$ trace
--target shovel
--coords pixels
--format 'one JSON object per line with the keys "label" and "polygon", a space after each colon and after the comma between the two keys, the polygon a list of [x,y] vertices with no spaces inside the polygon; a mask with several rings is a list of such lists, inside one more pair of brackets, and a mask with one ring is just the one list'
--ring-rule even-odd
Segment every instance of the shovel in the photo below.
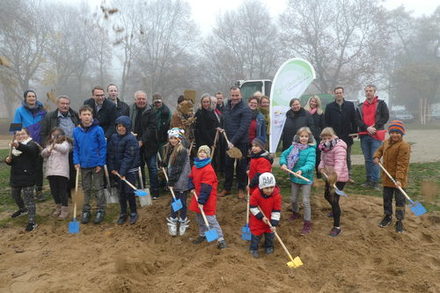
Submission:
{"label": "shovel", "polygon": [[[226,152],[230,158],[236,159],[240,159],[244,156],[243,155],[241,151],[241,150],[234,146],[226,151]],[[232,143],[228,140],[228,139],[225,131],[222,131],[223,134],[228,145]]]}
{"label": "shovel", "polygon": [[285,169],[283,170],[285,170],[298,178],[299,178],[308,182],[308,183],[312,183],[312,181],[301,175],[300,175],[293,171],[287,168]]}
{"label": "shovel", "polygon": [[242,235],[242,239],[246,241],[250,241],[251,239],[251,232],[249,226],[249,207],[250,199],[249,190],[249,186],[247,189],[247,198],[246,217],[246,223],[241,229]]}
{"label": "shovel", "polygon": [[104,171],[106,178],[107,183],[107,187],[104,189],[104,193],[106,198],[107,203],[118,203],[119,201],[118,193],[116,188],[112,188],[111,186],[109,173],[108,170],[107,165],[104,165]]}
{"label": "shovel", "polygon": [[138,170],[139,181],[141,189],[142,190],[147,193],[147,194],[148,195],[139,197],[140,204],[143,208],[143,206],[148,206],[152,205],[152,201],[151,196],[149,189],[150,188],[144,188],[142,176],[141,169],[141,167],[139,167]]}
{"label": "shovel", "polygon": [[122,178],[122,176],[118,173],[116,173],[116,177],[117,176],[122,180],[130,187],[133,189],[136,196],[143,197],[147,196],[147,192],[143,191],[145,190],[140,190],[138,189],[132,184],[127,180]]}
{"label": "shovel", "polygon": [[[337,188],[336,184],[333,184],[333,188],[335,189],[335,193],[341,196],[349,197],[348,196],[344,191],[343,191]],[[321,172],[321,173],[326,179],[328,183],[328,176],[325,172]]]}
{"label": "shovel", "polygon": [[425,207],[419,202],[418,201],[414,202],[401,187],[397,185],[395,180],[383,166],[380,162],[378,164],[381,168],[387,175],[390,179],[396,186],[400,191],[406,198],[410,203],[410,209],[414,214],[416,216],[420,216],[426,213],[427,213],[427,211]]}
{"label": "shovel", "polygon": [[[176,199],[176,197],[174,193],[174,191],[172,187],[169,187],[171,193],[173,198],[173,200],[171,204],[173,211],[176,212],[181,209],[182,209],[183,206],[181,201],[180,199]],[[164,167],[162,167],[162,170],[164,174],[166,180],[168,183],[168,176]]]}
{"label": "shovel", "polygon": [[219,130],[216,130],[216,132],[213,144],[211,147],[211,158],[214,158],[214,154],[216,147],[219,135],[217,134],[219,134]]}
{"label": "shovel", "polygon": [[[298,267],[303,265],[303,263],[299,256],[298,256],[294,258],[292,256],[276,231],[273,231],[273,232],[288,256],[290,260],[287,264],[288,267],[291,268],[298,268]],[[268,219],[260,207],[258,207],[260,211],[263,215],[265,217]],[[269,220],[268,223],[268,224],[270,228],[274,228],[273,227]]]}
{"label": "shovel", "polygon": [[[203,209],[203,205],[198,204],[198,206],[201,212],[203,219],[208,230],[208,231],[205,232],[205,236],[208,242],[211,242],[218,239],[219,236],[218,235],[217,231],[214,229],[210,229],[210,227]],[[193,193],[196,199],[196,201],[198,201],[198,197],[194,189]]]}
{"label": "shovel", "polygon": [[79,182],[79,176],[80,170],[78,169],[76,170],[75,189],[74,194],[72,194],[72,198],[74,205],[73,213],[73,217],[72,221],[68,223],[68,232],[71,234],[75,234],[79,233],[80,229],[80,224],[76,219],[77,206],[77,202],[80,197],[82,197],[82,192],[78,190],[80,189],[78,188]]}

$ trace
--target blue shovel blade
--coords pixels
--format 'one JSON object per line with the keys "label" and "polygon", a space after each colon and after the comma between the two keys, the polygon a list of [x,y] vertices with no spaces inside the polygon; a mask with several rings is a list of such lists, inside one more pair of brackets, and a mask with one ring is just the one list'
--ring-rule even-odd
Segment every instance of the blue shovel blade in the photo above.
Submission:
{"label": "blue shovel blade", "polygon": [[410,204],[410,208],[412,212],[413,212],[415,216],[419,216],[425,214],[427,212],[426,208],[419,202],[417,201]]}
{"label": "blue shovel blade", "polygon": [[208,242],[211,242],[218,239],[218,234],[216,230],[209,230],[205,232],[205,236]]}
{"label": "blue shovel blade", "polygon": [[242,232],[242,240],[249,241],[251,240],[251,232],[249,227],[247,226],[249,225],[244,225],[246,226],[243,226],[241,230]]}
{"label": "blue shovel blade", "polygon": [[68,232],[71,234],[75,234],[79,233],[80,229],[80,227],[79,222],[75,221],[72,221],[68,223]]}
{"label": "blue shovel blade", "polygon": [[178,200],[173,201],[171,204],[173,211],[175,212],[181,209],[182,209],[183,205],[182,207],[182,203],[180,199],[176,199]]}
{"label": "blue shovel blade", "polygon": [[336,195],[337,193],[338,195],[348,197],[348,195],[343,191],[337,188],[335,188]]}
{"label": "blue shovel blade", "polygon": [[146,194],[148,193],[143,190],[135,190],[135,195],[141,197],[148,195]]}

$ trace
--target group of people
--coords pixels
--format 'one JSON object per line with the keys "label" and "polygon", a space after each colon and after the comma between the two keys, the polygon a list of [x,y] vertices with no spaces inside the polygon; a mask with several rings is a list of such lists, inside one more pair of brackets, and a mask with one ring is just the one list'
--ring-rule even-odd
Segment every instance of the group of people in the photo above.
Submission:
{"label": "group of people", "polygon": [[[203,242],[207,228],[201,214],[202,210],[211,228],[217,230],[219,250],[227,247],[221,227],[216,218],[217,197],[230,196],[235,176],[239,198],[244,198],[246,193],[250,193],[250,228],[252,235],[250,249],[253,256],[258,258],[258,244],[264,233],[265,253],[273,253],[273,232],[280,221],[281,209],[281,195],[272,171],[273,158],[267,150],[269,130],[269,98],[256,93],[245,102],[238,87],[231,87],[229,100],[225,102],[221,91],[212,96],[205,94],[201,96],[199,109],[195,113],[186,106],[191,102],[180,96],[176,112],[172,115],[159,94],[154,94],[151,105],[144,90],[135,92],[133,105],[128,105],[118,98],[118,87],[111,83],[107,88],[107,98],[104,88],[98,87],[92,88],[91,96],[77,112],[70,108],[70,98],[63,95],[58,97],[56,110],[47,114],[33,90],[25,91],[23,105],[16,110],[13,123],[22,123],[23,128],[15,133],[6,162],[12,166],[10,180],[12,195],[19,208],[11,217],[29,214],[26,230],[31,231],[36,228],[35,191],[40,192],[42,187],[42,165],[46,159],[45,170],[56,207],[52,215],[64,221],[68,216],[68,199],[78,171],[81,175],[84,203],[80,222],[87,225],[92,217],[91,199],[95,197],[97,208],[93,222],[99,225],[105,218],[106,200],[104,193],[105,171],[114,177],[110,180],[118,185],[120,209],[118,224],[135,224],[138,218],[134,190],[126,182],[136,185],[141,171],[141,180],[145,181],[144,166],[148,168],[151,196],[155,199],[159,198],[160,187],[159,170],[163,171],[167,187],[183,205],[178,211],[171,208],[167,223],[169,234],[173,236],[183,235],[189,225],[187,196],[193,194],[188,208],[198,214],[199,237],[194,240],[195,244]],[[409,161],[409,145],[401,139],[406,130],[402,122],[394,121],[389,125],[390,138],[384,142],[385,125],[389,119],[387,105],[376,96],[376,89],[372,84],[365,88],[366,100],[358,106],[344,99],[344,90],[341,86],[334,89],[335,100],[322,111],[319,96],[312,96],[302,108],[299,99],[292,99],[282,134],[281,168],[290,173],[292,213],[290,220],[300,219],[298,199],[302,191],[304,210],[304,222],[301,234],[306,235],[312,231],[310,194],[315,172],[326,180],[325,197],[332,209],[333,225],[329,235],[335,237],[341,233],[339,195],[334,189],[343,190],[345,184],[350,181],[350,152],[354,134],[359,134],[366,165],[367,180],[363,186],[378,188],[379,177],[378,160],[383,157],[385,166],[396,179],[400,186],[405,187]],[[391,223],[393,193],[396,198],[397,232],[403,232],[404,197],[392,183],[384,179],[384,218],[379,226],[384,227]],[[243,158],[238,159],[225,153],[233,148],[241,151]],[[218,172],[224,173],[223,191],[218,192]]]}

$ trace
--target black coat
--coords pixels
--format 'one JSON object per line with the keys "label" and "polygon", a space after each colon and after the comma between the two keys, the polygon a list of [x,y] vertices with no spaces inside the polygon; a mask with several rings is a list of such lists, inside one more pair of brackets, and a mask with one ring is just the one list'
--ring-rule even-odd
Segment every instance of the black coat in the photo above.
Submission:
{"label": "black coat", "polygon": [[313,114],[311,114],[314,124],[314,129],[312,129],[314,137],[316,142],[319,143],[320,139],[320,134],[322,130],[325,126],[324,127],[325,123],[324,113],[319,114],[316,112]]}
{"label": "black coat", "polygon": [[106,99],[104,101],[102,107],[97,114],[96,108],[95,101],[92,97],[84,102],[84,105],[87,105],[91,107],[93,111],[93,116],[98,122],[103,129],[106,137],[108,140],[115,131],[114,123],[117,116],[117,112],[116,105],[112,102]]}
{"label": "black coat", "polygon": [[249,139],[248,132],[251,121],[252,115],[251,111],[247,105],[242,100],[232,108],[230,100],[224,108],[223,117],[223,125],[227,135],[230,142],[235,145],[240,144],[247,144]]}
{"label": "black coat", "polygon": [[11,187],[26,187],[35,185],[37,172],[36,167],[36,161],[39,155],[39,149],[37,145],[32,141],[25,144],[20,143],[16,149],[23,153],[18,156],[12,155],[12,162],[7,164],[11,166],[10,183]]}
{"label": "black coat", "polygon": [[[41,124],[41,129],[40,134],[41,140],[44,146],[50,131],[55,127],[59,126],[58,112],[58,108],[57,110],[51,112],[46,115]],[[79,124],[80,120],[77,112],[71,109],[69,109],[70,116],[73,123],[76,127]]]}
{"label": "black coat", "polygon": [[309,127],[315,137],[316,132],[314,122],[311,114],[302,108],[297,112],[295,112],[291,109],[286,112],[286,121],[283,129],[282,136],[283,147],[283,151],[290,147],[292,144],[293,138],[297,132],[301,127]]}
{"label": "black coat", "polygon": [[129,116],[130,114],[130,110],[128,104],[122,101],[118,98],[117,99],[117,104],[116,108],[117,112],[116,117],[125,116]]}
{"label": "black coat", "polygon": [[199,109],[195,115],[196,119],[195,126],[195,134],[196,144],[197,148],[202,145],[206,145],[210,147],[213,145],[215,137],[216,132],[216,128],[219,127],[219,122],[215,114],[212,110]]}
{"label": "black coat", "polygon": [[356,113],[355,108],[353,103],[349,101],[344,101],[341,106],[335,102],[330,103],[326,106],[325,113],[325,127],[332,127],[336,133],[337,136],[341,139],[348,145],[353,145],[353,138],[348,136],[350,135],[348,134],[357,133],[356,117]]}
{"label": "black coat", "polygon": [[156,115],[155,110],[148,105],[146,110],[142,112],[142,117],[141,121],[142,129],[142,138],[144,154],[147,158],[154,154],[158,152],[159,144],[157,130],[157,126]]}

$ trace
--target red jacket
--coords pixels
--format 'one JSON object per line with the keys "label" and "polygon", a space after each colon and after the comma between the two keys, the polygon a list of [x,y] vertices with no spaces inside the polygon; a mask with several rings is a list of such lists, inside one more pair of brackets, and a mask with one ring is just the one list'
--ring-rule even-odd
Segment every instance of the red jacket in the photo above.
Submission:
{"label": "red jacket", "polygon": [[[216,174],[211,164],[210,163],[203,167],[198,168],[194,165],[189,176],[193,183],[197,194],[199,198],[207,198],[206,202],[203,208],[205,214],[210,216],[216,214],[217,188],[218,182]],[[200,210],[198,206],[198,203],[194,196],[192,196],[190,204],[189,209],[197,213],[200,213]],[[210,194],[205,194],[207,190]]]}
{"label": "red jacket", "polygon": [[261,189],[256,189],[252,194],[250,200],[250,211],[251,211],[249,224],[250,228],[252,234],[258,236],[264,233],[270,233],[271,231],[269,226],[262,221],[263,215],[259,209],[260,207],[273,226],[277,226],[279,222],[281,210],[282,200],[279,187],[275,187],[273,193],[269,196],[263,195]]}
{"label": "red jacket", "polygon": [[253,154],[252,153],[251,157],[248,177],[249,175],[249,181],[250,193],[251,195],[254,191],[254,190],[258,188],[258,179],[260,174],[267,172],[272,172],[272,165],[273,159],[270,157],[268,152],[263,152],[255,155]]}

